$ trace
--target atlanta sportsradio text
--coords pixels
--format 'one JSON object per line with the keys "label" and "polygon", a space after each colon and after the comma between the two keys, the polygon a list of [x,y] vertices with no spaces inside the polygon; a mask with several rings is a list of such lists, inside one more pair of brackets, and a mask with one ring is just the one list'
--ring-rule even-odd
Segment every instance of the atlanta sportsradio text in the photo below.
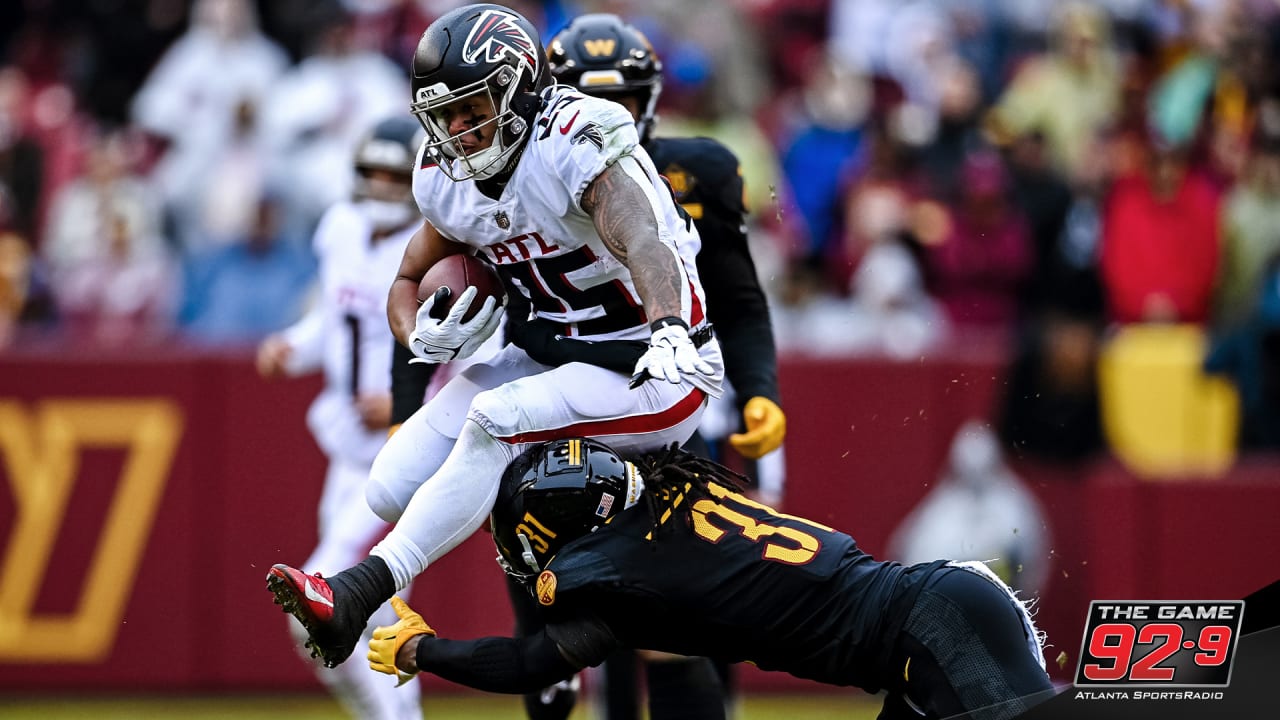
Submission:
{"label": "atlanta sportsradio text", "polygon": [[1079,700],[1220,700],[1224,699],[1224,691],[1145,691],[1141,690],[1131,691],[1099,691],[1077,690],[1074,699]]}

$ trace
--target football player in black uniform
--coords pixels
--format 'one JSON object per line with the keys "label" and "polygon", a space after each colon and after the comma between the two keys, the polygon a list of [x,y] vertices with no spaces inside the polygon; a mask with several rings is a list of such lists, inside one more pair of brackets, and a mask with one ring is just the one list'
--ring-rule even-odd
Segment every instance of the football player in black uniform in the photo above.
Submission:
{"label": "football player in black uniform", "polygon": [[[730,443],[748,459],[756,459],[778,447],[785,431],[785,416],[777,403],[776,356],[768,309],[748,246],[745,193],[739,160],[729,149],[714,139],[655,137],[656,111],[662,87],[662,63],[644,34],[615,14],[581,14],[548,42],[549,69],[556,81],[576,86],[581,92],[621,103],[634,116],[641,143],[667,181],[677,202],[693,221],[703,242],[696,261],[708,301],[708,313],[725,356],[726,375],[734,388],[746,433],[730,437]],[[724,716],[722,688],[705,660],[648,655],[645,668],[651,714],[657,720],[671,716],[667,708],[678,708],[674,717],[710,720]],[[608,720],[638,719],[635,654],[623,649],[605,664],[605,709]],[[516,606],[522,624],[537,626],[527,607]],[[685,448],[701,453],[708,452],[697,435]]]}
{"label": "football player in black uniform", "polygon": [[881,719],[964,716],[989,720],[1013,717],[1053,694],[1040,651],[1042,640],[1022,602],[983,564],[938,562],[909,566],[876,560],[858,548],[850,536],[803,518],[782,514],[737,492],[738,477],[723,467],[675,449],[644,458],[637,467],[594,440],[571,439],[549,442],[520,455],[505,471],[490,523],[502,565],[530,591],[547,622],[540,632],[519,638],[441,640],[419,615],[397,600],[398,624],[375,629],[367,659],[376,670],[407,675],[424,670],[468,686],[492,692],[521,693],[548,686],[602,660],[618,647],[648,648],[686,655],[709,655],[832,684],[888,691]]}
{"label": "football player in black uniform", "polygon": [[[738,160],[725,146],[709,138],[654,138],[655,113],[662,86],[662,64],[642,32],[613,14],[590,14],[577,17],[551,40],[548,47],[549,69],[557,82],[573,85],[584,93],[620,102],[634,115],[641,143],[669,184],[675,198],[697,229],[703,244],[697,258],[698,272],[707,296],[707,312],[724,353],[726,374],[737,396],[745,432],[730,436],[729,443],[746,458],[755,460],[779,447],[785,433],[785,416],[778,403],[776,354],[767,304],[748,248],[744,188]],[[527,301],[518,295],[508,299],[508,339],[548,366],[580,361],[630,373],[646,345],[624,341],[587,343],[560,336],[561,326],[546,321],[528,321]],[[677,709],[678,716],[711,720],[723,716],[723,693],[718,679],[706,661],[671,657],[646,664],[651,716],[658,720],[669,717],[668,708]],[[412,355],[399,345],[393,371],[393,426],[403,422],[420,407],[432,365],[408,365]],[[607,717],[614,720],[637,717],[634,655],[622,651],[607,665]],[[533,720],[554,720],[567,716],[575,698],[572,693],[535,692],[526,697],[526,705]],[[536,631],[540,621],[519,586],[511,586],[519,631]],[[696,435],[688,447],[707,452]]]}

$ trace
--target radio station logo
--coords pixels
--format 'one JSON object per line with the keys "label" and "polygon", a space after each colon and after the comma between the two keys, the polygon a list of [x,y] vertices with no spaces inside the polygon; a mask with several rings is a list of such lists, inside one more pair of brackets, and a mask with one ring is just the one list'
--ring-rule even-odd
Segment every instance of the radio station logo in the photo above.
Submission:
{"label": "radio station logo", "polygon": [[1238,601],[1092,601],[1075,678],[1076,686],[1141,686],[1186,687],[1228,686],[1245,603]]}

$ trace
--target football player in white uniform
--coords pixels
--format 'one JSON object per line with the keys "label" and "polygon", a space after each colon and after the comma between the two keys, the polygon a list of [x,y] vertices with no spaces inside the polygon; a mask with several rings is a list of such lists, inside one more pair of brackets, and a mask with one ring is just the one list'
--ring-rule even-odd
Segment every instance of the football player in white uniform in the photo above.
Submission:
{"label": "football player in white uniform", "polygon": [[[724,362],[705,318],[705,301],[694,261],[700,242],[690,219],[681,213],[640,143],[631,115],[621,106],[552,83],[536,29],[524,18],[501,5],[464,6],[442,16],[423,33],[412,64],[413,110],[428,133],[414,178],[414,194],[427,221],[411,240],[387,301],[392,331],[421,361],[439,363],[470,355],[497,327],[503,308],[487,297],[476,317],[461,321],[477,291],[464,290],[442,321],[432,316],[439,294],[418,306],[418,284],[429,267],[450,253],[473,252],[495,264],[509,292],[529,299],[534,316],[563,324],[565,336],[640,348],[625,372],[577,362],[555,367],[539,364],[514,344],[462,373],[398,429],[374,463],[366,496],[375,513],[397,524],[364,561],[331,577],[312,576],[287,565],[274,565],[266,579],[276,601],[308,629],[310,648],[332,667],[347,659],[374,609],[478,528],[493,506],[503,468],[531,443],[577,435],[601,437],[624,454],[686,441],[695,430],[708,397],[720,395]],[[529,518],[520,535],[533,549],[546,544],[538,518]]]}
{"label": "football player in white uniform", "polygon": [[[380,122],[358,146],[355,161],[356,197],[333,205],[323,216],[314,235],[314,249],[319,262],[319,294],[311,311],[295,324],[263,341],[258,352],[258,371],[265,377],[292,375],[323,369],[326,385],[309,409],[307,423],[329,461],[319,512],[319,543],[305,566],[330,574],[361,560],[370,546],[389,528],[364,502],[364,490],[373,460],[386,441],[390,415],[391,333],[386,319],[385,300],[406,247],[421,221],[411,194],[411,178],[422,128],[407,114]],[[319,677],[353,716],[375,720],[409,720],[422,717],[417,683],[405,693],[371,670],[353,662],[336,672],[318,672]],[[394,611],[386,604],[374,616],[394,623]]]}

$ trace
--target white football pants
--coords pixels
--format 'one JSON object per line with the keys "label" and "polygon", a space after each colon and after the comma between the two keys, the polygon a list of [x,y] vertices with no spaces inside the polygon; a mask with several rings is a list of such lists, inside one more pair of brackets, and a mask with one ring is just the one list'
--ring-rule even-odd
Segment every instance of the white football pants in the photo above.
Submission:
{"label": "white football pants", "polygon": [[[398,524],[371,553],[385,559],[400,588],[478,529],[492,508],[503,471],[512,459],[533,444],[559,438],[583,436],[597,438],[623,453],[640,452],[686,441],[696,429],[708,395],[687,381],[677,384],[652,379],[635,389],[629,389],[627,375],[580,363],[551,368],[531,360],[521,349],[509,344],[489,361],[469,366],[408,420],[386,444],[373,463],[366,494],[369,505],[380,517]],[[699,353],[714,369],[713,383],[718,389],[723,379],[723,363],[718,345],[712,340]]]}

